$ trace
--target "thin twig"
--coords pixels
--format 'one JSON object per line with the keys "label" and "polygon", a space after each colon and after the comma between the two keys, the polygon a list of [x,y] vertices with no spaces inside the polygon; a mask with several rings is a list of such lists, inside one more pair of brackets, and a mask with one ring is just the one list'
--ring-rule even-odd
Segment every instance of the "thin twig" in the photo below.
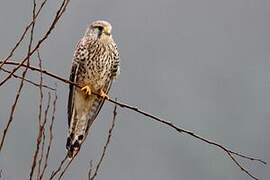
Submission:
{"label": "thin twig", "polygon": [[65,11],[67,6],[70,1],[71,0],[63,0],[61,5],[56,14],[48,30],[43,37],[39,40],[37,44],[28,54],[19,64],[18,66],[13,69],[11,73],[0,82],[0,86],[2,86],[6,81],[10,79],[15,72],[26,62],[29,57],[33,55],[33,54],[48,37],[54,28],[58,21]]}
{"label": "thin twig", "polygon": [[[108,135],[106,142],[106,144],[104,145],[102,154],[95,169],[95,171],[93,175],[90,179],[90,180],[94,180],[97,175],[98,171],[103,160],[105,156],[106,152],[107,149],[110,142],[111,136],[112,136],[112,132],[115,126],[115,124],[117,113],[117,105],[115,104],[113,112],[112,124],[109,130]],[[91,166],[89,172],[91,173]]]}
{"label": "thin twig", "polygon": [[[119,105],[122,108],[126,108],[131,110],[148,117],[153,120],[157,121],[170,127],[181,133],[185,133],[203,141],[209,144],[211,144],[222,149],[222,148],[218,146],[223,146],[217,143],[211,141],[198,135],[193,133],[192,131],[186,130],[175,125],[170,121],[162,119],[150,113],[144,111],[140,109],[135,106],[132,106],[122,102],[111,100],[113,99],[105,99],[112,103]],[[255,161],[259,162],[265,165],[267,164],[267,162],[261,159],[252,157],[250,156],[244,155],[241,153],[236,152],[228,149],[229,148],[224,148],[230,153],[248,160]],[[79,88],[81,88],[79,85],[73,82],[63,78],[55,74],[45,70],[42,70],[43,74],[47,74],[46,75],[63,82],[69,84],[71,84]],[[39,69],[33,66],[29,66],[30,69],[34,71],[38,71],[39,73]],[[13,65],[17,65],[18,63],[13,61],[11,62],[7,62],[7,64]],[[93,93],[94,94],[98,96],[100,95]]]}
{"label": "thin twig", "polygon": [[[41,71],[40,70],[40,75],[39,92],[40,96],[39,107],[39,115],[38,115],[39,129],[42,125],[42,114],[43,98],[43,87],[42,89],[43,82],[42,65],[42,61],[40,55],[39,50],[37,50],[37,54],[39,63],[39,67]],[[37,180],[40,175],[40,170],[43,157],[44,150],[45,136],[45,127],[43,126],[42,134],[43,134],[42,142],[42,146],[40,158],[38,167]],[[35,0],[33,1],[34,5],[36,3]]]}
{"label": "thin twig", "polygon": [[67,171],[68,168],[73,161],[77,155],[79,151],[77,151],[74,155],[71,160],[70,159],[68,163],[61,173],[58,179],[58,180],[62,180],[61,179],[66,171]]}
{"label": "thin twig", "polygon": [[88,179],[89,180],[91,180],[92,173],[93,165],[93,161],[91,159],[89,165]]}
{"label": "thin twig", "polygon": [[[28,79],[24,78],[24,81],[29,83],[37,87],[41,86],[39,84],[32,81]],[[42,87],[47,89],[55,91],[56,89],[53,88],[43,84]],[[15,78],[20,79],[22,80],[23,78],[22,77],[15,74],[11,75]],[[1,70],[7,73],[11,73],[11,71],[7,70],[2,67]]]}
{"label": "thin twig", "polygon": [[42,180],[43,177],[46,169],[48,165],[48,159],[50,154],[51,144],[52,146],[53,134],[53,127],[55,118],[56,108],[57,97],[57,93],[55,91],[55,96],[53,104],[53,109],[51,121],[49,128],[49,140],[46,153],[45,161],[43,169],[41,174],[39,178],[39,180]]}
{"label": "thin twig", "polygon": [[36,142],[36,148],[34,152],[32,163],[31,169],[29,177],[29,180],[31,180],[33,176],[35,169],[36,165],[36,161],[39,153],[40,145],[42,139],[42,135],[44,130],[45,123],[46,124],[48,112],[50,107],[51,98],[51,94],[49,92],[48,94],[48,101],[47,106],[45,110],[44,116],[44,120],[42,124],[40,125],[39,126],[39,130]]}
{"label": "thin twig", "polygon": [[[17,91],[16,97],[12,106],[11,111],[8,122],[4,131],[1,141],[0,148],[0,152],[1,152],[4,142],[6,135],[6,134],[13,119],[13,117],[16,107],[18,100],[21,94],[22,89],[24,85],[24,79],[26,75],[28,68],[29,65],[30,67],[29,60],[30,58],[29,53],[30,53],[33,40],[34,29],[35,25],[35,17],[36,5],[34,2],[33,9],[33,22],[31,28],[30,38],[28,48],[27,54],[27,58],[25,60],[27,63],[27,67],[25,67],[25,69],[22,74],[22,79],[21,79],[19,87]],[[14,74],[9,73],[10,77]]]}
{"label": "thin twig", "polygon": [[66,162],[67,158],[67,154],[65,157],[61,162],[59,166],[56,170],[52,171],[51,175],[49,179],[50,180],[51,180],[61,171],[63,164]]}
{"label": "thin twig", "polygon": [[13,54],[15,51],[19,46],[25,37],[25,36],[28,31],[30,27],[32,27],[33,24],[35,20],[36,19],[43,8],[47,1],[48,0],[44,0],[41,4],[41,5],[37,11],[36,15],[35,13],[35,18],[31,20],[31,21],[26,27],[24,31],[15,45],[11,50],[8,56],[4,59],[2,63],[0,63],[0,68],[2,68],[2,67],[5,63],[6,62],[13,56]]}
{"label": "thin twig", "polygon": [[[89,179],[93,180],[96,176],[97,174],[101,164],[105,156],[106,151],[111,138],[113,127],[114,129],[115,123],[117,112],[116,113],[117,105],[115,105],[113,113],[112,124],[111,129],[110,127],[109,131],[105,146],[104,146],[102,154],[100,159],[95,170],[95,171],[93,175],[93,177],[91,177],[91,172],[92,170],[90,165],[90,168],[88,176],[91,178]],[[58,180],[62,180],[61,179],[67,170],[70,165],[77,155],[79,151],[76,152],[76,153],[68,163],[61,173],[58,179]],[[59,171],[60,171],[62,167],[60,164]],[[50,179],[50,180],[53,179],[52,175]],[[55,172],[54,177],[56,174]]]}
{"label": "thin twig", "polygon": [[44,130],[42,132],[42,138],[41,142],[42,142],[41,150],[40,157],[38,161],[38,165],[37,180],[38,180],[40,176],[41,170],[41,165],[43,161],[44,154],[45,142],[46,138],[45,133],[45,127]]}

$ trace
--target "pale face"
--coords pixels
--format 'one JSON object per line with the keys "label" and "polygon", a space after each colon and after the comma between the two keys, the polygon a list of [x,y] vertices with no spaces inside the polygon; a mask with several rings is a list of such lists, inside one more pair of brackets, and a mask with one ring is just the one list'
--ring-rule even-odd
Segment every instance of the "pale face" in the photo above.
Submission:
{"label": "pale face", "polygon": [[111,25],[109,22],[105,21],[97,20],[99,21],[95,21],[92,23],[91,24],[87,30],[85,35],[89,35],[93,37],[93,36],[97,38],[99,38],[110,37],[111,35],[112,26]]}

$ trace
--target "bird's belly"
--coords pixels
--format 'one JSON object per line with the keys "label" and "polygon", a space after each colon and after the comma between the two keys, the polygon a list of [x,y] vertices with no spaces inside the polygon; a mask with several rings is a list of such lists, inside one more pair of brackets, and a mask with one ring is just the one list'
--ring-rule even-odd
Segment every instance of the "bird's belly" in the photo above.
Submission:
{"label": "bird's belly", "polygon": [[89,77],[88,81],[89,85],[93,88],[94,91],[96,91],[104,87],[106,83],[108,80],[109,75],[106,72],[106,70],[100,71],[99,72],[93,71],[90,70],[88,73]]}

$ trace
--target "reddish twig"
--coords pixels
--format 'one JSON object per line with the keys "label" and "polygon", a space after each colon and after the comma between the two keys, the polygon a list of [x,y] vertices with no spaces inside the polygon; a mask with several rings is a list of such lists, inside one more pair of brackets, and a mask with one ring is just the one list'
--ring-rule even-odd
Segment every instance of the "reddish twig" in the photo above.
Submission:
{"label": "reddish twig", "polygon": [[88,180],[91,180],[92,173],[93,165],[92,160],[90,160],[89,167],[88,176]]}
{"label": "reddish twig", "polygon": [[42,132],[42,137],[41,141],[42,143],[40,157],[38,161],[38,166],[37,179],[41,180],[42,179],[39,179],[40,176],[41,171],[41,167],[43,160],[44,154],[45,142],[46,138],[45,133],[45,127],[44,130]]}
{"label": "reddish twig", "polygon": [[[38,117],[39,127],[43,126],[42,125],[42,114],[43,98],[43,87],[42,89],[43,81],[42,66],[42,62],[39,51],[38,49],[37,54],[39,63],[39,67],[41,71],[40,70],[40,75],[39,92],[40,96],[39,109],[39,113]],[[37,180],[40,175],[40,170],[43,157],[44,150],[45,136],[45,130],[44,126],[42,132],[43,136],[42,141],[42,146],[40,158],[38,167]],[[35,0],[34,0],[34,4],[36,3]]]}
{"label": "reddish twig", "polygon": [[41,140],[42,140],[42,136],[44,129],[45,124],[46,124],[48,112],[50,107],[51,98],[51,94],[49,92],[48,94],[48,101],[47,106],[45,110],[44,116],[44,120],[39,126],[39,130],[38,135],[36,141],[36,148],[34,152],[32,163],[31,169],[29,177],[29,180],[31,180],[33,176],[36,166],[36,163],[39,152]]}
{"label": "reddish twig", "polygon": [[55,91],[55,96],[53,104],[53,109],[51,121],[49,128],[49,142],[48,142],[46,154],[45,161],[41,174],[39,178],[39,180],[41,180],[43,177],[46,169],[48,165],[48,159],[50,154],[51,144],[52,146],[53,134],[53,128],[55,117],[56,110],[56,106],[57,98],[58,98],[56,93]]}

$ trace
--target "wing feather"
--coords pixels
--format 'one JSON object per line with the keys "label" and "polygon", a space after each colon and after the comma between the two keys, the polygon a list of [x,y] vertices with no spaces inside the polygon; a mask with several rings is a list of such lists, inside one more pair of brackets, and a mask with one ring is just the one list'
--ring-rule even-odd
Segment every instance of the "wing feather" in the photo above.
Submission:
{"label": "wing feather", "polygon": [[[88,122],[86,129],[87,134],[89,129],[89,128],[92,124],[96,118],[100,111],[105,101],[105,99],[102,99],[98,97],[96,97],[96,101],[94,105],[96,106],[94,112],[92,116],[91,115],[88,121]],[[108,94],[109,90],[110,90],[112,83],[113,80],[112,79],[106,83],[103,89],[106,94]]]}
{"label": "wing feather", "polygon": [[[69,90],[68,105],[68,109],[67,107],[68,111],[68,125],[70,128],[70,124],[72,116],[74,105],[74,85],[70,84],[69,86]],[[76,76],[78,69],[79,65],[77,63],[73,62],[72,65],[71,71],[70,75],[69,80],[73,82],[76,82]]]}

